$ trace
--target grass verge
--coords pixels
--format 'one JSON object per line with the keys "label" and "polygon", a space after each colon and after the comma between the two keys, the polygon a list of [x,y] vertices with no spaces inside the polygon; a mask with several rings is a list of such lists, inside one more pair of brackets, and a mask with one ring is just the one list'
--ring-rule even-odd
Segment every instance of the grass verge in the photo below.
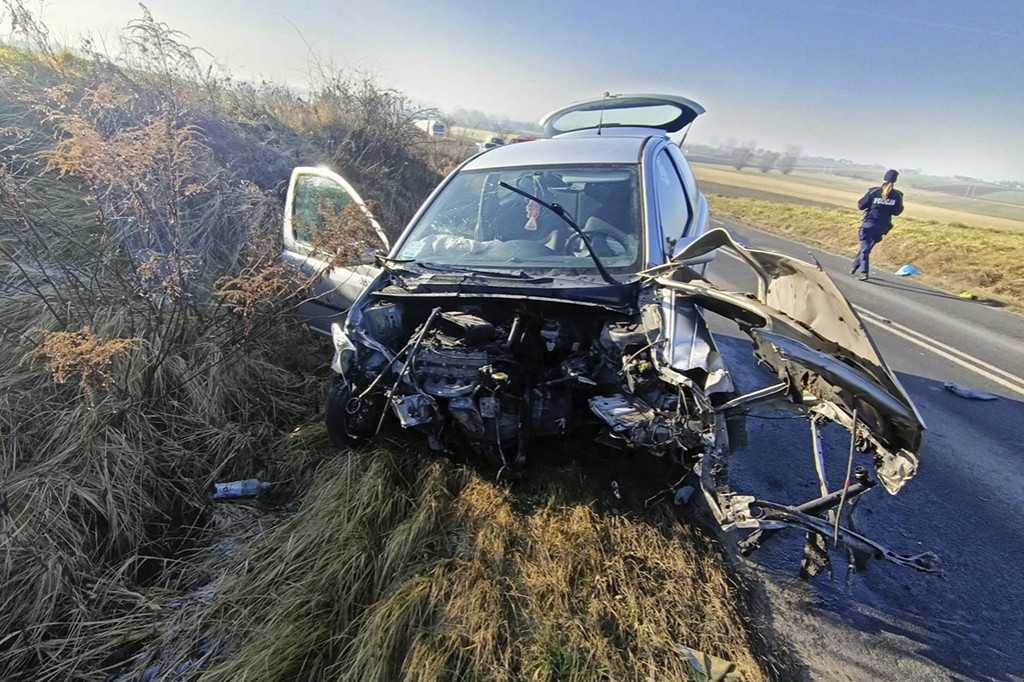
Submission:
{"label": "grass verge", "polygon": [[[409,443],[397,442],[387,447],[352,451],[339,458],[324,454],[315,485],[298,512],[264,533],[238,554],[219,561],[216,595],[206,602],[196,599],[176,613],[175,624],[137,663],[157,676],[176,670],[203,671],[203,681],[334,679],[373,681],[501,680],[699,680],[679,644],[732,661],[747,682],[769,679],[774,659],[745,619],[745,593],[729,578],[718,546],[690,518],[683,524],[665,499],[644,506],[650,483],[622,484],[631,497],[616,516],[602,499],[600,477],[591,465],[548,468],[512,488],[501,487],[467,467],[425,455]],[[306,426],[289,448],[304,451],[309,462],[326,443],[321,426]]]}

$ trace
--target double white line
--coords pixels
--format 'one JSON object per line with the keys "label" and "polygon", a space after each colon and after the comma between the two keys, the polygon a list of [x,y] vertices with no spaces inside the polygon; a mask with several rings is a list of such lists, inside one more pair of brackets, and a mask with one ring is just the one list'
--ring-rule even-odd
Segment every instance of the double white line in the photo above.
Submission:
{"label": "double white line", "polygon": [[[975,373],[1024,397],[1024,380],[1014,374],[985,362],[958,349],[938,341],[905,326],[892,321],[864,308],[850,303],[861,318],[898,337]],[[743,262],[738,256],[727,250],[720,250],[720,252],[738,261]]]}
{"label": "double white line", "polygon": [[872,323],[905,340],[978,374],[995,383],[1024,396],[1024,380],[1011,373],[983,361],[953,347],[926,336],[903,325],[899,324],[861,307],[851,304],[864,321]]}

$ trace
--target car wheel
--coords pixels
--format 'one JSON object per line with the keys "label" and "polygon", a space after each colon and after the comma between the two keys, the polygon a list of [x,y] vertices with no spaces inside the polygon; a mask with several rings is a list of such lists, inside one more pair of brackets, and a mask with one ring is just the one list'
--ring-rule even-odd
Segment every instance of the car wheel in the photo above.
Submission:
{"label": "car wheel", "polygon": [[346,425],[346,408],[350,401],[351,395],[351,385],[338,374],[333,374],[330,383],[324,405],[324,420],[327,432],[331,442],[334,446],[341,447],[352,444],[354,439],[348,432]]}

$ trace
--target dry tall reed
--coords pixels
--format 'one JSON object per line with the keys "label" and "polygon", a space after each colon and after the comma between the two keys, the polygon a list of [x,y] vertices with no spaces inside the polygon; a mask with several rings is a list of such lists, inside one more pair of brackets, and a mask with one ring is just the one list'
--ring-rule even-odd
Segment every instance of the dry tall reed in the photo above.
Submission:
{"label": "dry tall reed", "polygon": [[[324,353],[293,314],[303,285],[278,263],[282,189],[292,164],[331,160],[331,150],[321,151],[268,112],[269,103],[252,100],[242,116],[246,91],[200,63],[197,51],[147,12],[125,30],[116,56],[98,53],[87,43],[79,56],[52,49],[45,30],[18,0],[7,1],[3,12],[33,49],[0,44],[0,423],[0,678],[36,680],[95,676],[115,667],[155,628],[159,590],[179,588],[181,556],[205,537],[211,515],[205,489],[216,479],[252,476],[266,466],[282,434],[317,413]],[[351,101],[331,100],[373,116],[373,87],[368,81]],[[290,102],[293,118],[312,106],[280,92],[276,107]],[[382,160],[369,153],[360,160],[372,169]],[[395,212],[412,211],[395,199]]]}

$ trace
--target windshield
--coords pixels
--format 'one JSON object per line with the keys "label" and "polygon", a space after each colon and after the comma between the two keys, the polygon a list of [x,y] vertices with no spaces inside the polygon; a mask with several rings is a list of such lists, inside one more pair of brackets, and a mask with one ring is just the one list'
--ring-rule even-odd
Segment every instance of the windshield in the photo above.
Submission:
{"label": "windshield", "polygon": [[555,212],[499,184],[504,182],[550,204],[559,204],[588,237],[598,258],[609,271],[630,272],[638,270],[641,260],[639,194],[636,166],[566,166],[494,169],[460,173],[449,182],[418,221],[398,251],[397,258],[428,263],[487,269],[569,269],[596,272],[597,267],[578,234]]}

